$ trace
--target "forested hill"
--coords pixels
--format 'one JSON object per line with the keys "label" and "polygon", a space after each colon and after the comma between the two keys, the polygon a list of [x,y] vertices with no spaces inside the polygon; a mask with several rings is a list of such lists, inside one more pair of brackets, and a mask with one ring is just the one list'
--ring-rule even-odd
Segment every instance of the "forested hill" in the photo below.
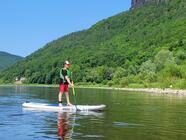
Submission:
{"label": "forested hill", "polygon": [[169,87],[170,85],[174,87],[185,88],[186,86],[186,27],[186,0],[169,0],[169,3],[149,4],[124,12],[99,22],[94,25],[89,29],[78,32],[72,33],[66,36],[62,37],[47,44],[41,49],[29,56],[23,61],[15,65],[2,73],[1,75],[3,82],[13,82],[16,76],[28,78],[25,82],[32,83],[58,83],[59,69],[62,65],[63,61],[67,59],[72,62],[72,69],[74,72],[74,78],[75,82],[106,84],[110,86],[114,85],[125,86],[146,86],[158,86]]}
{"label": "forested hill", "polygon": [[14,64],[18,61],[24,59],[22,57],[14,55],[4,52],[0,51],[0,71],[7,68],[8,67]]}

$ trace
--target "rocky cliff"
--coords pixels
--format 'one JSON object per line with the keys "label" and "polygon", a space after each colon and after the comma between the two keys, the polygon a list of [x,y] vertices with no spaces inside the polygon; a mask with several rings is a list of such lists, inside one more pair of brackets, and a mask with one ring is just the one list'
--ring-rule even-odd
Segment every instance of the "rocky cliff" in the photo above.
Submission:
{"label": "rocky cliff", "polygon": [[131,9],[141,6],[148,3],[154,3],[158,4],[162,2],[166,2],[169,0],[132,0],[131,3]]}

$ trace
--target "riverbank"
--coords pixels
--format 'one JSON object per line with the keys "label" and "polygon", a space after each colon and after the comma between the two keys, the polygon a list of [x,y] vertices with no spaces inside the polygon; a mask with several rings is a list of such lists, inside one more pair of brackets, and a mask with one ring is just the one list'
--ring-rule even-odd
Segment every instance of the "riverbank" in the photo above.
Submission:
{"label": "riverbank", "polygon": [[166,89],[154,88],[125,88],[109,87],[88,87],[90,86],[86,87],[81,87],[81,86],[78,88],[91,88],[96,89],[94,88],[100,89],[104,89],[119,90],[127,91],[142,92],[156,94],[171,95],[182,96],[186,96],[186,90],[176,89],[164,88]]}
{"label": "riverbank", "polygon": [[[186,96],[186,89],[179,89],[163,88],[165,89],[157,88],[127,88],[113,87],[103,86],[93,85],[95,86],[87,85],[82,85],[74,87],[77,88],[86,88],[97,89],[118,90],[129,91],[140,92],[151,93],[156,94],[171,95],[182,96]],[[58,87],[57,83],[56,85],[37,84],[9,84],[3,85],[4,84],[0,85],[1,86],[25,86],[42,87]]]}
{"label": "riverbank", "polygon": [[127,91],[140,92],[150,93],[154,94],[169,95],[184,96],[186,96],[186,89],[182,89],[168,88],[158,88],[160,87],[156,88],[157,87],[153,88],[155,87],[150,88],[152,87],[146,87],[148,88],[133,86],[135,87],[118,87],[114,86],[110,87],[101,85],[80,85],[79,88],[91,88],[96,89],[94,88],[100,89],[104,89],[119,90]]}

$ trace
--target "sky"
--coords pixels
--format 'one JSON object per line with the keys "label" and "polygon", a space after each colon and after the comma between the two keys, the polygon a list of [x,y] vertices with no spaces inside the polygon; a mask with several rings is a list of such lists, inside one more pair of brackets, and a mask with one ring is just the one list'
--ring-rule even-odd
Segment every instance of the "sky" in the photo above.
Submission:
{"label": "sky", "polygon": [[125,11],[129,9],[131,4],[131,0],[1,0],[0,9],[0,51],[4,51],[13,54],[25,57],[42,47],[49,42],[72,32],[79,31],[90,28],[93,25],[99,21],[115,15],[121,12]]}

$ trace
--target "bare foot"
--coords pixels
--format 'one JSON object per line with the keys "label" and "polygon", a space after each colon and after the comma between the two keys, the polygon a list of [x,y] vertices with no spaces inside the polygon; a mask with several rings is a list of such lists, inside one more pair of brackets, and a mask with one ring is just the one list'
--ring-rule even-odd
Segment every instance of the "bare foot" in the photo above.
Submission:
{"label": "bare foot", "polygon": [[62,103],[59,103],[59,107],[62,107]]}
{"label": "bare foot", "polygon": [[66,104],[69,106],[73,106],[74,105],[70,103]]}

